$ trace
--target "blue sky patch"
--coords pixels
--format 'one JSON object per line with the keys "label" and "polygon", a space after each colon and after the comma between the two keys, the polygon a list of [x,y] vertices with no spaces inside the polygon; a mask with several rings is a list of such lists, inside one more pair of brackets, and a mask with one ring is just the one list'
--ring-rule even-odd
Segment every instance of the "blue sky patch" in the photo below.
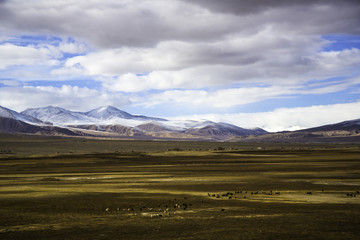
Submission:
{"label": "blue sky patch", "polygon": [[333,42],[323,48],[323,51],[341,51],[345,49],[350,49],[355,48],[360,49],[360,36],[352,35],[336,34],[338,35],[329,35],[323,36],[323,39]]}
{"label": "blue sky patch", "polygon": [[60,88],[64,85],[66,85],[74,87],[76,86],[82,88],[86,87],[92,89],[100,89],[101,87],[101,82],[96,81],[92,80],[68,80],[62,81],[64,80],[61,80],[57,81],[28,81],[24,84],[27,86],[34,86],[32,87],[41,86],[50,86]]}
{"label": "blue sky patch", "polygon": [[61,41],[62,43],[62,39],[60,37],[44,35],[24,35],[20,36],[16,36],[7,40],[1,43],[10,43],[19,46],[39,45],[44,44],[56,46],[58,46]]}

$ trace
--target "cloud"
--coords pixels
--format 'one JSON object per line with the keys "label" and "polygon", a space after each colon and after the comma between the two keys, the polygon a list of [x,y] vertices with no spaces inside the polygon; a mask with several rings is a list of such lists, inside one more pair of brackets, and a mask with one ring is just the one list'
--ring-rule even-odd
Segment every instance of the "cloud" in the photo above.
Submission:
{"label": "cloud", "polygon": [[17,87],[21,85],[21,83],[17,81],[11,80],[0,80],[0,83],[6,86],[13,87]]}
{"label": "cloud", "polygon": [[318,34],[325,34],[343,32],[359,34],[358,22],[360,21],[360,7],[357,0],[346,0],[342,1],[332,0],[294,0],[290,1],[286,0],[254,0],[250,1],[242,0],[226,0],[222,1],[212,0],[184,0],[192,4],[196,4],[213,12],[231,14],[245,18],[254,20],[252,26],[256,26],[263,22],[270,24],[275,24],[283,27],[292,32]]}
{"label": "cloud", "polygon": [[63,41],[59,43],[58,49],[63,53],[80,54],[82,54],[88,52],[89,52],[89,48],[84,42],[70,41]]}
{"label": "cloud", "polygon": [[[53,1],[33,0],[0,1],[0,74],[4,85],[13,87],[0,88],[0,102],[14,108],[39,106],[43,104],[51,104],[76,109],[78,104],[83,104],[86,110],[99,105],[113,104],[119,107],[128,104],[145,108],[185,104],[214,111],[225,112],[236,106],[279,98],[295,97],[299,95],[332,93],[358,87],[359,82],[360,50],[338,44],[337,51],[332,51],[334,38],[327,38],[327,34],[340,34],[340,38],[345,38],[350,34],[360,35],[360,6],[356,0],[300,0],[288,1],[256,0],[252,1],[234,0],[171,0],[124,0],[120,1],[106,0]],[[19,82],[25,86],[27,81],[55,81],[65,82],[75,79],[99,83],[86,88],[64,87],[20,87]],[[292,126],[303,126],[294,122]],[[277,128],[273,123],[269,128]]]}
{"label": "cloud", "polygon": [[58,58],[57,53],[48,48],[44,47],[38,48],[31,46],[19,46],[7,43],[0,45],[0,70],[4,69],[10,66],[17,65],[33,65],[37,64],[42,65],[40,64],[47,65],[56,65],[60,63],[54,58]]}
{"label": "cloud", "polygon": [[81,88],[74,86],[63,85],[62,87],[58,88],[49,86],[27,87],[6,87],[0,88],[0,106],[4,106],[19,111],[25,110],[26,108],[41,107],[52,105],[79,111],[87,111],[91,109],[99,107],[101,105],[111,105],[119,107],[130,104],[130,98],[120,94],[113,95],[103,92],[85,87]]}
{"label": "cloud", "polygon": [[242,88],[222,89],[214,92],[210,92],[203,90],[184,90],[186,91],[176,90],[166,91],[162,93],[154,94],[150,96],[146,96],[147,99],[138,104],[147,107],[151,107],[160,104],[176,104],[180,103],[184,105],[200,106],[204,106],[212,108],[227,108],[256,102],[274,98],[282,97],[292,91],[288,89],[279,87],[246,87]]}
{"label": "cloud", "polygon": [[133,92],[139,92],[153,89],[162,90],[178,88],[185,89],[190,89],[232,84],[236,83],[282,85],[290,85],[294,86],[315,80],[323,80],[328,78],[349,76],[357,72],[360,64],[360,49],[347,49],[340,51],[324,52],[320,49],[328,42],[319,37],[308,37],[285,35],[277,36],[273,28],[268,28],[256,34],[248,36],[234,36],[213,42],[199,43],[192,43],[175,41],[159,43],[155,48],[124,48],[94,52],[89,54],[68,59],[63,68],[53,70],[54,74],[76,73],[94,77],[103,83],[103,86],[112,91]]}
{"label": "cloud", "polygon": [[294,0],[290,1],[286,0],[255,0],[251,1],[241,0],[226,0],[222,1],[212,0],[184,0],[190,3],[195,3],[209,9],[216,11],[222,11],[241,14],[246,13],[253,13],[257,11],[263,11],[270,8],[279,8],[288,7],[301,6],[312,7],[318,5],[354,5],[358,2],[355,0],[345,0],[340,2],[336,0]]}
{"label": "cloud", "polygon": [[[162,90],[177,88],[187,89],[208,87],[238,83],[279,84],[296,84],[315,79],[324,79],[332,77],[347,76],[359,66],[359,49],[328,53],[321,49],[330,42],[323,39],[320,35],[334,32],[353,33],[358,27],[352,22],[360,17],[359,7],[352,1],[287,1],[199,1],[129,0],[116,2],[107,0],[101,2],[80,0],[75,3],[68,0],[56,1],[24,1],[16,0],[7,2],[3,7],[10,14],[1,17],[1,25],[5,30],[41,34],[53,34],[65,39],[69,36],[77,41],[64,41],[53,48],[62,53],[81,53],[81,55],[70,58],[59,68],[49,70],[49,77],[64,78],[75,78],[81,76],[87,76],[103,82],[103,86],[112,91],[139,92],[154,89]],[[87,44],[95,46],[92,52]],[[10,63],[2,63],[3,67],[9,66]],[[345,23],[354,27],[344,27]]]}
{"label": "cloud", "polygon": [[[310,84],[286,85],[282,84],[278,85],[270,85],[259,87],[252,87],[246,86],[221,89],[213,91],[205,90],[167,90],[150,94],[138,99],[136,105],[148,108],[158,105],[162,105],[169,104],[202,107],[212,109],[219,109],[223,110],[238,106],[252,103],[261,102],[272,99],[278,99],[295,98],[300,95],[326,94],[333,93],[349,89],[360,84],[360,76],[354,76],[356,77],[346,79],[327,81],[320,81]],[[119,85],[126,88],[125,81],[123,85]],[[132,78],[137,76],[128,76]],[[138,81],[136,77],[134,81]]]}
{"label": "cloud", "polygon": [[353,77],[345,79],[329,81],[329,80],[317,82],[313,84],[306,85],[302,88],[298,88],[300,89],[295,93],[302,94],[324,94],[338,92],[354,87],[355,87],[360,84],[360,75]]}
{"label": "cloud", "polygon": [[[161,42],[154,47],[150,48],[133,48],[125,47],[94,52],[84,56],[75,57],[70,59],[66,62],[66,67],[71,67],[79,64],[85,68],[89,75],[119,75],[129,73],[133,73],[137,74],[152,71],[179,70],[200,65],[216,65],[229,66],[239,65],[243,66],[271,59],[273,63],[286,61],[281,59],[289,59],[290,63],[295,63],[300,56],[306,56],[313,53],[321,48],[325,41],[319,37],[285,36],[277,36],[272,28],[267,28],[255,34],[247,36],[235,35],[214,41],[202,42],[167,41]],[[272,58],[275,54],[277,59]]]}
{"label": "cloud", "polygon": [[44,34],[60,34],[63,36],[72,36],[88,40],[94,45],[103,47],[138,46],[153,45],[162,40],[178,39],[195,40],[207,38],[214,38],[228,31],[229,28],[236,26],[236,22],[231,22],[232,18],[212,14],[208,11],[196,6],[189,5],[177,0],[170,1],[158,0],[137,0],[115,1],[109,0],[97,1],[93,1],[82,0],[74,2],[69,0],[55,1],[47,2],[49,1],[36,0],[34,1],[11,1],[4,6],[5,10],[10,14],[2,19],[3,24],[10,28],[35,32],[40,32]]}
{"label": "cloud", "polygon": [[360,101],[357,102],[340,104],[326,105],[320,105],[307,107],[291,108],[280,108],[267,112],[247,113],[225,114],[209,114],[178,117],[174,119],[207,119],[218,122],[227,122],[246,128],[251,128],[260,127],[268,131],[273,132],[288,130],[296,130],[320,126],[323,125],[337,123],[343,121],[360,118],[360,115],[358,111],[360,108]]}
{"label": "cloud", "polygon": [[[50,80],[79,79],[83,79],[83,74],[75,74],[75,66],[71,74],[70,74],[65,71],[67,69],[59,69],[62,65],[63,67],[64,59],[70,56],[75,56],[87,53],[89,51],[89,47],[83,42],[76,41],[71,39],[65,39],[43,36],[14,36],[5,38],[4,40],[0,45],[0,70],[2,78],[13,79],[16,81]],[[60,72],[62,73],[56,73],[56,71]]]}
{"label": "cloud", "polygon": [[116,48],[126,46],[135,47],[154,46],[160,42],[175,40],[190,42],[203,42],[210,41],[238,33],[245,34],[254,34],[265,27],[270,25],[283,32],[290,32],[295,35],[342,33],[359,33],[358,23],[360,19],[360,6],[354,1],[243,1],[233,0],[221,1],[209,0],[186,1],[174,0],[170,1],[160,0],[138,0],[114,1],[110,0],[96,1],[80,0],[75,2],[70,0],[52,1],[35,0],[31,1],[14,0],[2,5],[3,13],[0,18],[3,26],[8,31],[14,32],[18,31],[23,32],[61,36],[72,36],[79,39],[84,39],[93,45],[102,48]]}

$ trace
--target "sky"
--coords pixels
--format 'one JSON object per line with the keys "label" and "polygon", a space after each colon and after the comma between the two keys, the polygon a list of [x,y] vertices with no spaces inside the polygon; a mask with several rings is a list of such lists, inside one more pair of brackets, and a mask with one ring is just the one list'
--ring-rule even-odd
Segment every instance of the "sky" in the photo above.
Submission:
{"label": "sky", "polygon": [[102,106],[111,105],[130,113],[174,119],[205,119],[230,123],[246,128],[260,127],[270,131],[295,130],[360,118],[360,3],[356,0],[255,0],[251,1],[239,0],[71,0],[0,0],[0,105],[20,112],[28,108],[53,105],[76,111],[87,111]]}

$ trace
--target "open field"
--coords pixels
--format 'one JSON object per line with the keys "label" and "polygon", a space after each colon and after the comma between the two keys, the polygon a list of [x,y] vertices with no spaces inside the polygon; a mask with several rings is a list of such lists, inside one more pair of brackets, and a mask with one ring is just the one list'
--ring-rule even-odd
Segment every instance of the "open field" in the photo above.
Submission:
{"label": "open field", "polygon": [[108,141],[85,139],[72,139],[3,135],[0,141],[0,185],[0,239],[360,239],[360,145],[263,144],[184,142]]}

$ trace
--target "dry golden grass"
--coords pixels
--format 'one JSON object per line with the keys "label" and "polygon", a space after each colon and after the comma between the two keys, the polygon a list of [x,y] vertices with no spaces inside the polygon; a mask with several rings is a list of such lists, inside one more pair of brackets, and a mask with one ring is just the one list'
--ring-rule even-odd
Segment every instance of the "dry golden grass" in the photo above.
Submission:
{"label": "dry golden grass", "polygon": [[[355,196],[360,189],[360,149],[355,145],[318,145],[314,146],[266,145],[268,149],[258,151],[256,145],[232,145],[232,150],[218,151],[215,145],[225,143],[196,143],[203,150],[162,151],[163,145],[187,149],[189,143],[131,141],[127,142],[85,140],[91,142],[81,142],[77,139],[55,139],[53,143],[55,150],[64,149],[78,141],[79,150],[70,149],[73,153],[46,154],[50,144],[44,144],[45,138],[35,138],[32,143],[38,151],[29,151],[27,156],[20,145],[33,139],[29,137],[18,141],[12,140],[12,150],[20,153],[0,156],[0,239],[357,239],[360,235],[360,196]],[[130,146],[127,152],[108,150],[116,145]],[[143,144],[145,150],[153,146],[153,150],[136,152]],[[4,147],[4,139],[0,146]]]}

